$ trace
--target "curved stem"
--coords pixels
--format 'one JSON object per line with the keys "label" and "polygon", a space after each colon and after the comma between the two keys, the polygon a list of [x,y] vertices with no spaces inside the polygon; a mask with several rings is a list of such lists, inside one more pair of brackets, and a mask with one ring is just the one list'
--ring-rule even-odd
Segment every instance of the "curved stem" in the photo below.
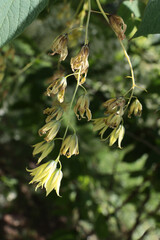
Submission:
{"label": "curved stem", "polygon": [[88,30],[90,17],[91,11],[91,0],[88,0],[88,14],[86,26],[85,37],[85,44],[88,44]]}
{"label": "curved stem", "polygon": [[129,56],[124,46],[124,45],[120,39],[119,40],[119,41],[121,45],[125,56],[129,64],[131,72],[132,85],[132,89],[134,89],[136,86],[135,82],[134,73],[131,61]]}
{"label": "curved stem", "polygon": [[108,23],[109,25],[109,20],[107,16],[106,17],[106,13],[105,13],[99,0],[96,0],[98,7],[100,10],[100,11]]}

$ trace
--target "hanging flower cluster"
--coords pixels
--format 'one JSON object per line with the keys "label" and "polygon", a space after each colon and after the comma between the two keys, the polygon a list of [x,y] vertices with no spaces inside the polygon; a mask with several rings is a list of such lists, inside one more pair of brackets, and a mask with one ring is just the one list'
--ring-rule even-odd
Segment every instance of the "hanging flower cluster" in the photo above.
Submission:
{"label": "hanging flower cluster", "polygon": [[[36,189],[40,187],[46,189],[46,196],[54,189],[59,197],[60,186],[63,175],[62,170],[62,165],[60,160],[61,154],[69,158],[73,155],[79,155],[78,137],[75,130],[72,126],[71,120],[68,116],[68,124],[64,134],[61,138],[59,132],[65,114],[70,116],[70,111],[74,111],[75,115],[79,121],[82,118],[87,118],[88,121],[93,121],[93,131],[99,131],[102,140],[109,140],[109,146],[111,146],[118,140],[118,146],[120,149],[125,132],[124,117],[127,110],[129,119],[133,114],[136,116],[141,116],[142,106],[138,99],[133,96],[134,87],[136,87],[133,70],[131,62],[122,42],[125,37],[126,25],[121,17],[114,15],[106,15],[103,10],[99,0],[95,0],[102,14],[112,28],[119,40],[131,69],[131,76],[127,77],[132,80],[132,88],[128,91],[126,95],[131,91],[131,94],[129,98],[125,98],[125,96],[112,98],[104,102],[103,106],[105,109],[103,118],[92,119],[92,114],[89,107],[90,103],[87,91],[83,85],[85,83],[88,71],[89,65],[88,59],[89,55],[88,36],[88,29],[91,10],[91,2],[90,0],[82,6],[82,10],[79,15],[81,20],[78,22],[82,24],[87,11],[88,15],[86,23],[85,40],[83,45],[77,55],[72,57],[70,61],[70,65],[72,73],[65,75],[63,70],[58,69],[48,81],[49,85],[46,90],[46,95],[54,99],[51,107],[48,107],[42,112],[47,115],[45,122],[46,122],[38,131],[40,137],[44,137],[42,141],[34,145],[33,156],[40,154],[37,163],[39,164],[51,153],[54,148],[56,139],[61,141],[61,146],[56,160],[50,160],[47,162],[40,165],[34,169],[28,170],[33,178],[29,183],[37,183]],[[54,41],[51,48],[52,50],[51,56],[59,54],[59,64],[66,59],[68,55],[68,32],[57,37]],[[67,89],[67,80],[70,76],[74,76],[76,85],[70,104],[65,102],[65,96]],[[80,86],[85,92],[77,98],[78,89]],[[74,129],[73,134],[68,135],[68,129]],[[108,136],[104,139],[104,134]],[[77,97],[76,104],[75,101],[76,96]],[[71,26],[74,25],[72,21]]]}

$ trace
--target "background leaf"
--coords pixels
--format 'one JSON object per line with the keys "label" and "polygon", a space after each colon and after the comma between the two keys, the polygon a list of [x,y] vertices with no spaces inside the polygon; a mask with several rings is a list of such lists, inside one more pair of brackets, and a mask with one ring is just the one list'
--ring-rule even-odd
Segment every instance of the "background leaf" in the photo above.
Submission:
{"label": "background leaf", "polygon": [[0,13],[0,47],[1,47],[5,44],[10,41],[22,32],[24,29],[26,27],[37,17],[40,12],[44,9],[48,2],[48,0],[11,0],[3,1],[5,0],[0,0],[0,4],[1,8]]}
{"label": "background leaf", "polygon": [[142,18],[142,23],[141,23],[139,28],[134,37],[144,36],[149,34],[153,34],[160,33],[160,20],[159,22],[160,16],[160,1],[158,0],[149,0],[149,1],[145,10],[143,20]]}

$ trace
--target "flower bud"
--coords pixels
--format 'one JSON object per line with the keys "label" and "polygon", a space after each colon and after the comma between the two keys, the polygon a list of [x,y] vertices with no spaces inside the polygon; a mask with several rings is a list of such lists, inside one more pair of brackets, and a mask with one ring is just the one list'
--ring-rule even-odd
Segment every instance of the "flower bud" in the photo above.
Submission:
{"label": "flower bud", "polygon": [[53,42],[52,49],[53,52],[49,55],[53,55],[58,54],[60,55],[60,61],[64,61],[66,58],[68,54],[68,47],[67,49],[68,38],[67,34],[62,34],[64,35],[61,35]]}
{"label": "flower bud", "polygon": [[[91,120],[92,116],[91,112],[89,108],[89,99],[87,95],[85,94],[86,95],[81,95],[78,99],[76,104],[74,108],[74,111],[79,121],[81,118],[85,118],[84,115],[86,111],[86,115],[87,117],[89,122]],[[79,115],[76,113],[79,112]]]}
{"label": "flower bud", "polygon": [[127,26],[124,22],[122,18],[116,15],[109,15],[109,22],[112,28],[118,37],[119,39],[124,40],[125,38],[125,34],[124,34],[126,30]]}
{"label": "flower bud", "polygon": [[132,114],[133,112],[135,116],[141,116],[142,110],[142,105],[138,99],[136,99],[131,105],[128,112],[128,117],[130,118]]}
{"label": "flower bud", "polygon": [[61,155],[65,155],[68,159],[69,158],[73,155],[75,155],[79,154],[78,143],[78,139],[75,133],[74,135],[70,135],[63,141],[62,146],[60,151]]}

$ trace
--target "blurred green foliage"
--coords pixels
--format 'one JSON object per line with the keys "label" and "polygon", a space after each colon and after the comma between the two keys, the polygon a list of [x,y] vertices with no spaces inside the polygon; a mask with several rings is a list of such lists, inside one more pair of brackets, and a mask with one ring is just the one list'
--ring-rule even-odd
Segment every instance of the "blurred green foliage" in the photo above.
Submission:
{"label": "blurred green foliage", "polygon": [[[92,124],[84,120],[78,122],[73,114],[72,119],[75,123],[80,145],[80,155],[70,159],[62,158],[64,176],[62,181],[61,192],[62,197],[58,198],[53,191],[46,199],[44,190],[34,191],[34,186],[28,185],[30,177],[26,171],[26,167],[34,168],[36,162],[32,155],[32,145],[39,141],[38,130],[44,123],[43,109],[50,105],[51,101],[44,93],[48,84],[48,80],[56,70],[58,57],[51,57],[47,54],[54,38],[65,30],[67,22],[71,20],[77,5],[73,0],[70,4],[65,1],[61,3],[53,0],[48,7],[32,25],[18,38],[9,45],[4,46],[1,50],[0,61],[1,74],[0,91],[1,101],[0,116],[1,120],[0,129],[1,136],[0,141],[0,160],[1,164],[0,177],[0,239],[5,240],[84,240],[156,240],[160,239],[160,153],[160,96],[159,92],[160,86],[160,35],[154,35],[147,38],[139,38],[128,42],[128,52],[132,61],[138,86],[147,89],[147,93],[141,89],[137,88],[135,93],[143,105],[143,113],[141,118],[135,117],[129,119],[125,118],[125,124],[126,132],[123,143],[123,149],[119,150],[115,145],[109,149],[107,142],[100,141],[98,134],[92,132]],[[115,35],[105,22],[100,14],[92,14],[89,29],[90,45],[90,54],[89,58],[90,66],[87,80],[85,85],[90,95],[93,118],[103,116],[102,103],[111,97],[122,96],[131,86],[130,79],[125,78],[129,73],[129,68]],[[84,31],[81,35],[76,31],[70,40],[69,59],[63,63],[63,67],[67,73],[71,73],[69,60],[84,42]],[[70,100],[76,83],[74,78],[69,78],[66,98]],[[126,15],[123,10],[125,5],[116,5],[116,1],[108,1],[108,7]],[[49,155],[48,159],[54,159],[60,148],[57,142],[53,152]],[[131,20],[135,24],[137,15],[133,19],[132,12],[128,11],[129,16],[125,23],[130,24]],[[127,39],[131,36],[132,26],[127,34]],[[60,134],[64,132],[65,122],[61,129]]]}

